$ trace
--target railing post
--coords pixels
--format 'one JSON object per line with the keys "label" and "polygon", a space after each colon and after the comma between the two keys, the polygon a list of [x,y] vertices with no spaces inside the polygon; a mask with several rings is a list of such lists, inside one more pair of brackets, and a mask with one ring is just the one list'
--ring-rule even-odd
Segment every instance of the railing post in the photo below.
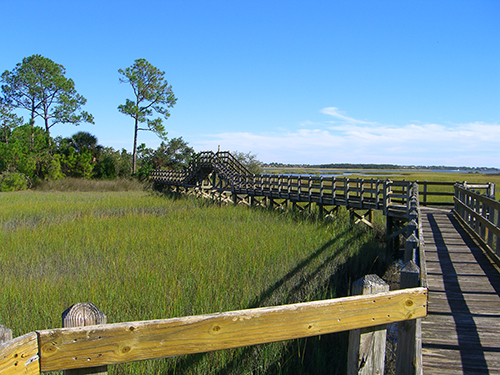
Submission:
{"label": "railing post", "polygon": [[[397,354],[396,363],[396,374],[405,375],[418,375],[422,374],[421,322],[419,318],[400,322],[398,324]],[[420,286],[420,269],[412,259],[401,270],[400,288],[403,289],[416,287]]]}
{"label": "railing post", "polygon": [[[494,220],[495,220],[494,222],[497,227],[500,227],[500,210],[494,210],[493,214],[495,218]],[[500,258],[500,237],[496,236],[496,253]]]}
{"label": "railing post", "polygon": [[406,238],[408,238],[413,234],[417,233],[418,225],[417,221],[413,218],[412,217],[406,226],[407,233],[406,234]]}
{"label": "railing post", "polygon": [[332,204],[335,205],[336,203],[336,193],[337,181],[336,177],[332,177]]}
{"label": "railing post", "polygon": [[380,185],[381,181],[377,179],[376,184],[376,194],[375,198],[376,204],[375,203],[376,207],[377,210],[381,208],[379,207],[380,203]]}
{"label": "railing post", "polygon": [[[86,326],[92,325],[105,324],[107,319],[103,312],[90,302],[91,303],[76,303],[63,312],[62,319],[63,328]],[[65,375],[82,375],[86,374],[103,375],[107,375],[107,366],[99,366],[97,367],[76,369],[70,370],[66,370],[62,373]]]}
{"label": "railing post", "polygon": [[312,199],[312,195],[311,197],[312,189],[312,180],[311,176],[309,176],[308,183],[308,202],[309,206],[308,209],[309,215],[312,211],[311,203]]}
{"label": "railing post", "polygon": [[348,207],[349,205],[349,191],[350,185],[349,178],[345,178],[344,192],[345,202],[345,206]]}
{"label": "railing post", "polygon": [[416,251],[418,248],[419,243],[419,239],[413,234],[412,234],[405,240],[404,262],[406,263],[412,260],[416,262],[416,255],[417,257]]}
{"label": "railing post", "polygon": [[460,192],[459,192],[457,184],[456,183],[454,187],[455,189],[455,198],[453,202],[453,207],[456,213],[462,218],[463,218],[462,211],[460,207],[460,204],[457,203],[457,200],[460,200]]}
{"label": "railing post", "polygon": [[320,203],[322,206],[323,202],[323,194],[324,184],[324,180],[323,176],[320,176]]}
{"label": "railing post", "polygon": [[488,182],[488,187],[486,193],[490,198],[495,199],[495,183]]}
{"label": "railing post", "polygon": [[[483,208],[485,212],[484,217],[492,223],[494,223],[495,218],[494,217],[495,209],[488,204],[489,203],[483,203]],[[494,238],[492,231],[487,227],[485,227],[485,241],[493,250],[493,236]]]}
{"label": "railing post", "polygon": [[424,181],[423,198],[423,205],[426,206],[427,204],[427,194],[428,186],[427,181],[428,180]]}
{"label": "railing post", "polygon": [[[480,202],[480,214],[484,219],[489,220],[489,209],[488,205],[484,202]],[[481,223],[480,230],[480,235],[482,239],[486,242],[488,241],[488,229],[485,225]],[[484,194],[484,196],[489,198],[488,194]]]}
{"label": "railing post", "polygon": [[[479,215],[481,215],[481,204],[480,200],[476,197],[474,197],[475,204],[474,205],[474,211]],[[482,227],[480,220],[475,217],[474,220],[475,220],[475,224],[474,228],[477,234],[481,236],[481,225]],[[478,191],[477,194],[479,194]]]}
{"label": "railing post", "polygon": [[[381,325],[362,329],[351,330],[349,334],[348,363],[348,374],[384,374],[386,341],[387,325]],[[389,285],[377,275],[367,275],[353,283],[352,290],[352,295],[364,295],[380,293],[389,291]]]}
{"label": "railing post", "polygon": [[383,192],[384,215],[387,215],[388,213],[388,209],[391,203],[391,199],[390,195],[391,193],[390,188],[390,184],[393,182],[389,180],[384,181]]}
{"label": "railing post", "polygon": [[7,328],[2,325],[0,325],[0,344],[8,341],[12,340],[12,330]]}

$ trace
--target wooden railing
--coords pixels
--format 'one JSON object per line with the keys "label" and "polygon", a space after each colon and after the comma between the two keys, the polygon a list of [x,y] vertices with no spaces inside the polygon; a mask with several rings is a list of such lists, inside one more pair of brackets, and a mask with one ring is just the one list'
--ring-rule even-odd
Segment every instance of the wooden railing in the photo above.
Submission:
{"label": "wooden railing", "polygon": [[[495,200],[494,189],[491,184],[482,185],[478,184],[473,185],[469,184],[456,184],[454,202],[455,202],[454,211],[463,224],[469,229],[477,240],[482,244],[484,249],[488,252],[492,259],[500,266],[500,202]],[[480,189],[485,191],[482,195]]]}
{"label": "wooden railing", "polygon": [[[404,265],[401,271],[400,280],[400,289],[411,288],[416,286],[421,287],[427,290],[428,286],[427,281],[427,274],[425,250],[425,245],[420,210],[419,186],[417,182],[413,182],[409,190],[409,202],[408,221],[406,225],[405,241],[404,246]],[[421,318],[407,322],[403,322],[398,325],[398,341],[407,342],[409,345],[398,346],[398,355],[396,363],[396,374],[423,374],[422,351],[422,343]]]}
{"label": "wooden railing", "polygon": [[495,184],[491,183],[481,184],[467,184],[467,182],[454,181],[456,182],[448,181],[421,181],[419,180],[415,182],[419,183],[420,205],[425,206],[448,206],[453,207],[455,203],[454,204],[455,191],[454,187],[456,184],[467,185],[470,187],[474,186],[483,190],[485,190],[486,194],[495,196]]}
{"label": "wooden railing", "polygon": [[[211,176],[212,180],[205,188],[219,193],[236,194],[274,199],[280,199],[296,202],[314,203],[320,205],[345,206],[352,209],[383,210],[385,215],[407,217],[410,206],[410,188],[415,181],[401,181],[325,176],[319,176],[263,174],[256,175],[252,174],[227,151],[220,151],[216,153],[209,151],[199,154],[185,171],[172,171],[156,170],[151,173],[151,179],[155,184],[182,187],[187,190],[200,188],[204,180]],[[416,181],[419,186],[419,204],[425,206],[454,206],[454,186],[457,182]],[[488,190],[494,190],[494,184],[488,184]]]}
{"label": "wooden railing", "polygon": [[[412,183],[408,181],[399,181],[368,179],[307,176],[273,175],[242,175],[223,170],[222,166],[215,165],[224,177],[228,179],[227,183],[217,186],[216,181],[208,188],[215,191],[250,196],[260,196],[277,200],[281,199],[296,202],[314,203],[319,205],[342,206],[349,208],[383,210],[385,214],[390,213],[396,215],[404,216],[408,213],[409,205],[409,187]],[[152,172],[151,179],[154,183],[173,186],[180,186],[187,189],[200,187],[201,181],[197,184],[192,180],[188,178],[185,172],[163,171],[158,170]],[[194,167],[192,174],[196,173]]]}
{"label": "wooden railing", "polygon": [[95,325],[72,328],[65,328],[37,331],[0,344],[0,374],[37,374],[41,372],[85,368],[173,356],[205,352],[319,335],[349,330],[353,330],[425,317],[427,312],[427,288],[412,288],[389,292],[280,306],[170,319]]}

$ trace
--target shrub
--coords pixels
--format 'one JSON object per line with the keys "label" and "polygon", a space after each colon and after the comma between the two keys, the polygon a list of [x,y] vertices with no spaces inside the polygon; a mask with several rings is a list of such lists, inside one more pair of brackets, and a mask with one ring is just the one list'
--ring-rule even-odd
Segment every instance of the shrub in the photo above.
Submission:
{"label": "shrub", "polygon": [[29,186],[28,181],[29,181],[26,175],[19,173],[3,172],[0,176],[0,192],[9,192],[21,190],[27,190]]}

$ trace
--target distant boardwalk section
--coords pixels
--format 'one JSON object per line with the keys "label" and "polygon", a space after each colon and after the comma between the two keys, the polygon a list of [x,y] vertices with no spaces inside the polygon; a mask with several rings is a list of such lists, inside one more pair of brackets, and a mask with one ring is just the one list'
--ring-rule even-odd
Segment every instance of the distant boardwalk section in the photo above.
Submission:
{"label": "distant boardwalk section", "polygon": [[[253,175],[228,152],[215,152],[207,151],[199,154],[185,171],[176,171],[156,170],[151,173],[151,180],[156,184],[166,186],[175,191],[194,195],[198,195],[228,203],[269,206],[275,208],[284,208],[291,206],[295,208],[311,210],[313,205],[317,206],[321,215],[327,215],[339,206],[344,206],[351,210],[383,210],[386,215],[408,219],[412,182],[370,179],[265,174]],[[369,223],[369,213],[358,215],[358,219]]]}

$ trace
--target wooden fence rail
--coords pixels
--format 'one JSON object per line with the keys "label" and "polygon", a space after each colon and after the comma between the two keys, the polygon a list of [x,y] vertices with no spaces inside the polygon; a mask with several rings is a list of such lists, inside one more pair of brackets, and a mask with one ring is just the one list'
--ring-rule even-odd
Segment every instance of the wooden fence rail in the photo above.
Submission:
{"label": "wooden fence rail", "polygon": [[36,331],[0,345],[0,374],[39,374],[39,372],[84,368],[225,349],[319,335],[368,327],[424,317],[427,312],[427,288],[413,288],[389,292],[280,306],[170,319],[97,325]]}

